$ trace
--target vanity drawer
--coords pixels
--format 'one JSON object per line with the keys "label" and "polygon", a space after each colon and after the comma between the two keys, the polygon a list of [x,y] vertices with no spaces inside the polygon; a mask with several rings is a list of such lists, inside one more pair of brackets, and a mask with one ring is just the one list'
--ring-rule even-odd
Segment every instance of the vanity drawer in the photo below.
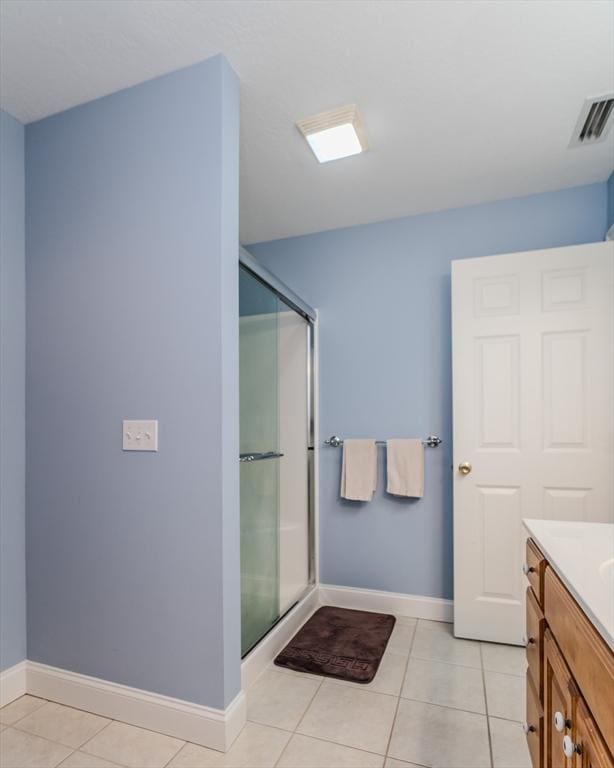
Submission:
{"label": "vanity drawer", "polygon": [[534,592],[538,603],[543,610],[544,604],[544,573],[546,566],[546,560],[532,539],[527,539],[526,545],[525,562],[523,566],[523,570]]}
{"label": "vanity drawer", "polygon": [[610,749],[614,746],[614,718],[612,714],[612,704],[614,693],[614,655],[552,569],[548,567],[545,578],[545,619],[561,651],[597,725]]}
{"label": "vanity drawer", "polygon": [[529,751],[533,768],[538,768],[542,765],[543,743],[543,712],[538,694],[531,674],[527,670],[526,711],[526,720],[524,727]]}
{"label": "vanity drawer", "polygon": [[528,665],[528,670],[532,678],[539,697],[539,701],[543,701],[543,641],[545,625],[545,619],[532,588],[528,586],[526,596],[526,653]]}

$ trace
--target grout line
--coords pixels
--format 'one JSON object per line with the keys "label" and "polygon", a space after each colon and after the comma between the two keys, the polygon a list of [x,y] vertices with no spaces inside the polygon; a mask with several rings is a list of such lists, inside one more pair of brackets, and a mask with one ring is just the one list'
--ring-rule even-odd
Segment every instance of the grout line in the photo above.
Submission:
{"label": "grout line", "polygon": [[483,661],[482,647],[480,643],[479,650],[481,662],[481,667],[483,687],[484,698],[486,714],[486,721],[488,740],[491,767],[494,768],[494,764],[492,742],[488,712],[488,703],[485,678],[485,673]]}
{"label": "grout line", "polygon": [[352,746],[345,743],[339,742],[319,736],[304,734],[296,732],[291,735],[296,736],[324,743],[325,744],[331,744],[355,751],[362,752],[366,754],[384,758],[384,754],[376,752],[359,747]]}
{"label": "grout line", "polygon": [[[144,731],[171,739],[180,741],[182,742],[179,748],[161,768],[167,768],[171,761],[176,757],[186,744],[191,743],[184,740],[173,737],[159,731],[154,731],[119,720],[109,719],[109,722],[104,725],[101,729],[77,749],[76,751],[80,751],[87,755],[100,758],[99,755],[90,752],[85,749],[90,742],[98,736],[106,729],[110,727],[114,723],[119,723],[138,730]],[[118,768],[122,768],[124,767],[112,760],[110,762],[118,766]]]}
{"label": "grout line", "polygon": [[[487,716],[485,711],[480,711],[464,709],[461,707],[449,704],[441,704],[437,702],[401,695],[400,698],[407,701],[412,701],[417,703],[421,703],[446,709],[449,709],[483,717]],[[507,718],[499,718],[503,720]]]}
{"label": "grout line", "polygon": [[177,750],[169,759],[169,760],[165,763],[163,768],[167,768],[170,764],[178,755],[189,742],[183,741],[182,743]]}
{"label": "grout line", "polygon": [[384,765],[389,755],[389,751],[393,733],[396,723],[399,708],[401,699],[401,695],[405,682],[410,661],[417,630],[418,622],[414,626],[411,641],[409,645],[409,651],[407,655],[402,681],[398,696],[395,710],[385,750],[385,754]]}
{"label": "grout line", "polygon": [[302,722],[306,714],[317,694],[321,688],[324,681],[323,676],[313,694],[309,700],[302,714],[291,733],[290,737],[284,746],[284,748],[275,762],[274,766],[277,766],[283,755],[294,734],[296,733],[298,728]]}
{"label": "grout line", "polygon": [[12,726],[6,726],[2,732],[3,733],[9,730],[13,730],[20,734],[43,740],[43,741],[75,751],[77,750],[73,747],[63,743],[35,733],[21,729],[15,728]]}
{"label": "grout line", "polygon": [[58,764],[57,768],[62,768],[65,764],[68,759],[78,751],[78,748],[72,751],[67,757]]}
{"label": "grout line", "polygon": [[516,720],[509,718],[503,717],[499,715],[488,715],[489,719],[500,720],[507,722],[515,723],[518,724],[522,725],[524,721],[522,720]]}
{"label": "grout line", "polygon": [[296,733],[313,701],[320,690],[324,684],[324,677],[323,677],[310,699],[302,714],[293,730],[293,733]]}
{"label": "grout line", "polygon": [[[98,757],[92,753],[86,752],[85,748],[91,741],[99,735],[106,729],[114,722],[120,722],[110,719],[109,718],[109,722],[104,725],[99,731],[90,738],[85,741],[78,749],[86,754],[90,754],[95,757]],[[137,727],[136,725],[131,727]]]}
{"label": "grout line", "polygon": [[526,679],[526,673],[522,675],[518,675],[513,673],[500,671],[501,670],[495,670],[483,667],[485,673],[501,675],[514,678],[521,679]]}
{"label": "grout line", "polygon": [[422,661],[437,663],[445,664],[451,666],[455,666],[462,667],[467,669],[471,669],[480,670],[482,665],[474,666],[465,664],[461,664],[456,662],[452,662],[445,660],[431,657],[419,656],[412,656],[412,658]]}
{"label": "grout line", "polygon": [[[31,696],[31,698],[36,698],[40,699],[42,703],[38,706],[12,723],[0,723],[6,727],[13,727],[23,720],[42,708],[44,706],[49,703],[53,703],[48,700],[37,697]],[[14,702],[11,702],[0,709],[1,711],[10,706],[16,701],[18,701],[26,696],[30,696],[28,694],[24,694],[24,696],[14,700]]]}
{"label": "grout line", "polygon": [[[21,734],[34,737],[55,745],[64,747],[72,750],[57,767],[59,768],[74,754],[78,752],[82,752],[87,755],[98,757],[92,753],[87,752],[83,749],[90,741],[111,725],[112,722],[121,722],[119,721],[108,720],[110,721],[107,723],[98,731],[81,745],[76,748],[66,744],[26,730],[15,728],[12,726],[5,726],[4,730],[12,729]],[[59,704],[57,705],[69,709],[77,709],[73,707],[69,707],[66,705]],[[42,705],[31,712],[30,714],[41,709]],[[95,714],[84,710],[77,710],[89,714]],[[57,703],[49,700],[45,700],[45,703]],[[118,768],[124,768],[120,764],[116,764]],[[14,724],[21,722],[24,718],[22,718]],[[155,733],[159,732],[151,732]]]}

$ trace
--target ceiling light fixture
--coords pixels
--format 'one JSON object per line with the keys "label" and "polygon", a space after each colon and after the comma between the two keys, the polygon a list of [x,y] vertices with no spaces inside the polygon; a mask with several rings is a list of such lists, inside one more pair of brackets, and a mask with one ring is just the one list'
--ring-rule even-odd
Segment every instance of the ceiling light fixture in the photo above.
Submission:
{"label": "ceiling light fixture", "polygon": [[361,153],[368,148],[363,125],[355,105],[348,105],[298,121],[297,126],[307,141],[319,162],[323,163]]}

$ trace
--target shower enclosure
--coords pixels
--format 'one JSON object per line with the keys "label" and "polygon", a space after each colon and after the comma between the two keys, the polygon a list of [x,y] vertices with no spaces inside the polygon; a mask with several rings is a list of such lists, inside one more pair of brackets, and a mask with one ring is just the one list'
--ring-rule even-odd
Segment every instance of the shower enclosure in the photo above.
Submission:
{"label": "shower enclosure", "polygon": [[309,590],[314,581],[313,448],[313,340],[315,313],[310,307],[242,250],[240,254],[239,293],[241,519],[241,576],[242,656],[246,655],[267,633]]}

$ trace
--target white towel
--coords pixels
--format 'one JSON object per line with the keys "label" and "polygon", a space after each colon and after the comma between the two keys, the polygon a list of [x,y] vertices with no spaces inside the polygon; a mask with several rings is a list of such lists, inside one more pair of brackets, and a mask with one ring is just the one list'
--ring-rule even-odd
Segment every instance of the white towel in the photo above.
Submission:
{"label": "white towel", "polygon": [[377,448],[374,440],[363,439],[344,440],[341,479],[341,496],[346,499],[357,501],[371,501],[377,484]]}
{"label": "white towel", "polygon": [[424,493],[424,448],[421,439],[395,439],[387,441],[387,492],[394,495],[407,497],[422,498]]}

